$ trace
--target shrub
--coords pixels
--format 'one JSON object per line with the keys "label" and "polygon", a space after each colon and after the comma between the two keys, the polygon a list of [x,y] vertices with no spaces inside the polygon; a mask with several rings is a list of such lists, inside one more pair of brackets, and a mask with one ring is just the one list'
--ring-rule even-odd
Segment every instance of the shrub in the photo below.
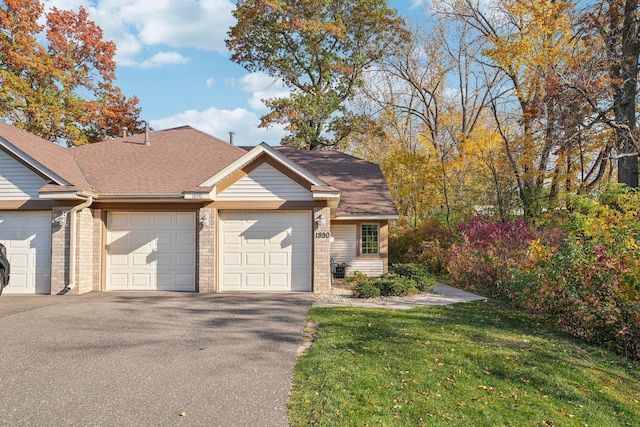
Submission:
{"label": "shrub", "polygon": [[417,287],[420,291],[431,292],[435,286],[436,280],[430,272],[429,269],[422,265],[411,263],[409,264],[392,264],[390,267],[390,272],[397,275],[410,278],[416,282]]}
{"label": "shrub", "polygon": [[506,278],[507,273],[511,268],[524,266],[528,261],[531,254],[531,242],[537,242],[538,247],[551,252],[555,251],[560,245],[566,233],[553,229],[541,229],[530,225],[524,220],[506,222],[494,221],[485,217],[477,216],[460,225],[461,242],[451,247],[449,251],[447,266],[448,276],[452,284],[469,288],[488,297],[502,297],[500,290],[496,284]]}
{"label": "shrub", "polygon": [[357,283],[354,289],[354,295],[358,298],[373,298],[380,297],[381,293],[379,288],[369,281],[362,281]]}
{"label": "shrub", "polygon": [[393,264],[396,263],[417,263],[425,266],[433,274],[440,275],[445,273],[446,255],[448,249],[452,242],[452,236],[448,229],[440,222],[434,218],[426,218],[417,226],[413,226],[405,223],[401,223],[397,225],[390,230],[389,241],[389,262]]}
{"label": "shrub", "polygon": [[385,275],[379,278],[373,279],[370,283],[380,289],[381,296],[403,296],[417,293],[418,289],[417,282],[407,277],[395,275]]}
{"label": "shrub", "polygon": [[569,234],[559,245],[555,242],[553,230],[526,230],[516,233],[526,237],[518,242],[511,242],[517,235],[512,231],[490,232],[481,226],[470,227],[472,232],[464,235],[463,243],[452,250],[449,268],[453,277],[460,281],[468,280],[477,289],[482,288],[487,296],[494,296],[517,308],[553,324],[588,342],[609,348],[634,360],[640,360],[640,257],[638,243],[640,239],[640,192],[632,189],[616,186],[595,197],[572,195],[567,197],[567,209],[559,213],[560,222],[564,221]]}
{"label": "shrub", "polygon": [[346,282],[351,283],[355,283],[368,282],[370,279],[368,275],[359,271],[355,271],[352,275],[347,276],[345,279]]}
{"label": "shrub", "polygon": [[403,296],[417,293],[419,291],[417,282],[411,278],[393,274],[388,274],[378,278],[370,278],[363,274],[356,276],[352,276],[352,279],[356,284],[354,288],[354,296],[361,298],[373,298],[381,296]]}

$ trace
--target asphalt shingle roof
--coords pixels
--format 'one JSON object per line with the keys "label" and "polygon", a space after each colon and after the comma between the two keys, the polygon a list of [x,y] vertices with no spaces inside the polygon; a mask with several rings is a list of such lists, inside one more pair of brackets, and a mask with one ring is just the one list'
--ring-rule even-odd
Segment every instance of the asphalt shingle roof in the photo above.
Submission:
{"label": "asphalt shingle roof", "polygon": [[[199,191],[201,184],[244,155],[248,151],[188,126],[149,133],[149,145],[144,145],[145,134],[129,136],[78,147],[66,148],[4,123],[0,122],[0,136],[24,154],[45,168],[72,184],[74,190],[89,190],[99,195],[128,196],[175,197],[186,191]],[[380,216],[396,216],[397,211],[379,166],[338,151],[304,151],[286,147],[274,147],[277,152],[287,157],[331,187],[340,190],[341,197],[337,212],[337,217]],[[55,190],[55,185],[44,186],[43,191]]]}
{"label": "asphalt shingle roof", "polygon": [[338,151],[325,150],[305,151],[287,147],[273,147],[279,152],[295,162],[325,182],[341,191],[341,197],[337,212],[337,217],[378,215],[389,216],[397,215],[398,213],[381,170],[378,165]]}
{"label": "asphalt shingle roof", "polygon": [[197,186],[243,155],[245,151],[226,142],[191,127],[187,126],[149,133],[149,146],[144,145],[144,134],[129,136],[70,149],[85,175],[98,194],[121,195],[176,195]]}

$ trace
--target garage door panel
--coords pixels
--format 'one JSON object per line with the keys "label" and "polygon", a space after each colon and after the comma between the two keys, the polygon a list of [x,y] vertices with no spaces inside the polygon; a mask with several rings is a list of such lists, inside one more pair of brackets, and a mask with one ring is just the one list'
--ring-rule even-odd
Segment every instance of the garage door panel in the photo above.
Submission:
{"label": "garage door panel", "polygon": [[[220,211],[221,254],[220,277],[220,290],[225,291],[268,291],[311,290],[311,211]],[[294,272],[298,282],[294,285]]]}
{"label": "garage door panel", "polygon": [[250,266],[265,266],[265,254],[263,253],[245,253],[245,265]]}
{"label": "garage door panel", "polygon": [[195,227],[195,216],[180,216],[176,218],[176,224],[181,227]]}
{"label": "garage door panel", "polygon": [[128,256],[126,255],[122,255],[112,254],[109,258],[109,264],[115,266],[126,266],[128,262]]}
{"label": "garage door panel", "polygon": [[225,285],[225,290],[240,290],[242,283],[242,274],[238,273],[227,273],[222,276],[222,280]]}
{"label": "garage door panel", "polygon": [[133,254],[127,259],[127,263],[132,265],[134,267],[142,267],[146,266],[151,263],[150,258],[150,252],[146,253],[137,253]]}
{"label": "garage door panel", "polygon": [[139,287],[148,288],[151,286],[152,282],[151,277],[147,274],[133,274],[131,275],[132,281],[132,283],[134,287]]}
{"label": "garage door panel", "polygon": [[275,235],[269,239],[269,244],[272,245],[281,245],[282,242],[286,241],[286,240],[289,236],[290,235],[286,232],[282,232]]}
{"label": "garage door panel", "polygon": [[195,213],[146,213],[142,212],[131,213],[110,212],[108,216],[107,225],[107,290],[195,290]]}
{"label": "garage door panel", "polygon": [[285,289],[288,287],[289,281],[289,275],[287,274],[269,274],[269,281],[270,287]]}
{"label": "garage door panel", "polygon": [[192,285],[196,277],[192,274],[177,274],[175,278],[176,282],[176,286],[181,287],[188,287]]}
{"label": "garage door panel", "polygon": [[173,223],[173,215],[169,214],[158,214],[153,217],[153,222],[155,226],[162,227],[169,227],[174,224]]}
{"label": "garage door panel", "polygon": [[114,233],[118,230],[130,228],[128,226],[129,220],[129,216],[119,215],[118,216],[114,216],[110,217],[110,224],[109,224],[111,232]]}
{"label": "garage door panel", "polygon": [[[134,214],[129,217],[128,224],[134,227],[149,227],[153,224],[152,219],[152,215],[146,214]],[[160,217],[160,214],[157,214],[156,217]]]}
{"label": "garage door panel", "polygon": [[195,265],[195,254],[189,253],[177,253],[175,257],[175,264],[185,266],[190,265]]}
{"label": "garage door panel", "polygon": [[[152,258],[154,262],[160,266],[169,266],[175,264],[180,265],[174,260],[178,257],[176,257],[175,258],[173,254],[163,253],[165,254],[159,253],[150,254],[150,255],[148,259],[151,260]],[[153,256],[153,258],[150,257]]]}
{"label": "garage door panel", "polygon": [[193,234],[189,233],[179,233],[175,236],[176,238],[176,244],[179,246],[189,246],[192,244],[193,238]]}
{"label": "garage door panel", "polygon": [[259,288],[264,288],[265,282],[264,277],[265,279],[264,274],[253,274],[250,273],[246,274],[246,284],[248,287]]}
{"label": "garage door panel", "polygon": [[278,253],[270,253],[269,256],[269,265],[272,266],[283,266],[285,267],[291,264],[289,262],[289,257],[287,253],[284,253],[280,252]]}
{"label": "garage door panel", "polygon": [[226,232],[224,233],[223,234],[223,244],[227,246],[235,245],[236,246],[241,246],[242,244],[242,238],[238,233],[232,232]]}
{"label": "garage door panel", "polygon": [[242,264],[242,253],[237,252],[239,253],[224,253],[223,256],[223,264],[227,266],[233,266],[231,267],[241,266]]}
{"label": "garage door panel", "polygon": [[109,277],[111,286],[120,287],[126,287],[128,282],[128,275],[126,274],[121,274],[111,273]]}

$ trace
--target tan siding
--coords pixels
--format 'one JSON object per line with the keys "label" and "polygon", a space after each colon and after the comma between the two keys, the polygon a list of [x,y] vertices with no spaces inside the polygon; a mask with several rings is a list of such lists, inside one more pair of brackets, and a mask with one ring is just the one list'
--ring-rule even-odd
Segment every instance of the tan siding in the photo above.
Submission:
{"label": "tan siding", "polygon": [[312,195],[310,192],[268,164],[264,163],[244,176],[217,195],[217,200],[224,201],[233,201],[254,200],[267,201],[278,200],[301,201],[309,201],[313,200]]}
{"label": "tan siding", "polygon": [[365,274],[372,277],[377,277],[381,276],[384,272],[384,260],[381,258],[366,259],[362,258],[359,258],[352,261],[349,265],[346,270],[346,274],[349,275],[354,273],[357,271]]}
{"label": "tan siding", "polygon": [[356,258],[357,244],[357,228],[355,224],[342,225],[344,224],[336,225],[335,224],[331,226],[331,233],[333,240],[331,244],[331,256],[336,263],[344,263],[349,264]]}
{"label": "tan siding", "polygon": [[0,150],[0,200],[19,200],[38,199],[38,190],[46,183],[45,180],[14,159],[4,152]]}

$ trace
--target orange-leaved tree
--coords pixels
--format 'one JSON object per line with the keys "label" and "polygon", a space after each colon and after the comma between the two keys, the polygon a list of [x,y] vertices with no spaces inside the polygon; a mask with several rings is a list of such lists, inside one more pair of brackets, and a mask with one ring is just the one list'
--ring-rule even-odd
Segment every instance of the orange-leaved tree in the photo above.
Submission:
{"label": "orange-leaved tree", "polygon": [[45,15],[42,3],[36,0],[5,0],[0,7],[0,118],[49,140],[68,145],[80,145],[119,135],[125,127],[134,132],[142,130],[143,124],[139,119],[138,101],[136,97],[126,98],[115,84],[115,43],[103,40],[102,30],[90,19],[85,9],[81,8],[76,12],[54,8]]}

